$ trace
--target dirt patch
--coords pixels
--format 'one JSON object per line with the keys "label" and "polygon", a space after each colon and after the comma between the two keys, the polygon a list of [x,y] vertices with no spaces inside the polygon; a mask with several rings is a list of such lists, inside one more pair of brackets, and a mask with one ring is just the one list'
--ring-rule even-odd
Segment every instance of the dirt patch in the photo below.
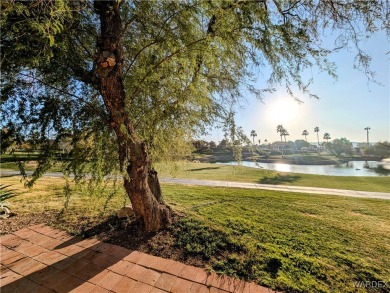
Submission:
{"label": "dirt patch", "polygon": [[55,220],[55,216],[51,213],[41,213],[37,214],[25,214],[11,215],[11,217],[3,219],[0,219],[0,235],[8,234],[29,226],[44,223],[50,225]]}
{"label": "dirt patch", "polygon": [[176,240],[173,232],[178,227],[174,224],[166,230],[155,233],[150,233],[144,236],[140,231],[139,225],[136,221],[120,220],[115,216],[97,221],[92,221],[86,218],[80,218],[72,223],[70,223],[62,219],[57,219],[57,214],[48,212],[39,214],[21,214],[15,215],[9,218],[0,220],[0,235],[8,234],[29,226],[39,224],[46,224],[58,229],[64,230],[73,235],[80,235],[84,237],[95,237],[101,241],[113,244],[127,248],[178,261],[191,265],[203,268],[207,268],[207,263],[200,257],[189,256],[185,254],[184,250],[175,244]]}

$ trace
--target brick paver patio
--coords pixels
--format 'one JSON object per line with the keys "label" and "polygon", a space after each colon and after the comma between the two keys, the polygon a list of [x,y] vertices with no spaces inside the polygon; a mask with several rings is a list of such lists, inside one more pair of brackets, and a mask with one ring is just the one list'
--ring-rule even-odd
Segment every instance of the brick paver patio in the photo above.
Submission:
{"label": "brick paver patio", "polygon": [[101,242],[95,239],[84,239],[80,237],[73,237],[62,231],[43,225],[35,225],[4,236],[0,237],[0,258],[1,262],[0,283],[0,293],[22,293],[69,292],[92,293],[105,292],[132,292],[139,293],[178,292],[182,293],[191,292],[207,293],[238,292],[265,292],[269,293],[274,292],[270,289],[236,279],[214,274],[208,274],[202,269],[171,260],[153,256],[136,251],[132,251],[118,246]]}

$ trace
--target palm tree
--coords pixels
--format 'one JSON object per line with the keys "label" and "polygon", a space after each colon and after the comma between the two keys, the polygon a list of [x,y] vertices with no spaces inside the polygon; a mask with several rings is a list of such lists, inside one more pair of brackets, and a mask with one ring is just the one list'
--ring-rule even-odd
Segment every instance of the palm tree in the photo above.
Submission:
{"label": "palm tree", "polygon": [[253,137],[253,145],[254,143],[254,139],[257,135],[256,131],[254,130],[252,130],[250,134],[251,137]]}
{"label": "palm tree", "polygon": [[306,143],[307,141],[307,135],[309,135],[309,132],[306,130],[305,129],[302,133],[303,136],[305,136]]}
{"label": "palm tree", "polygon": [[286,136],[290,135],[289,134],[287,130],[285,129],[283,129],[282,134],[284,136],[285,144],[286,146]]}
{"label": "palm tree", "polygon": [[317,138],[318,146],[319,148],[319,132],[320,130],[318,126],[314,128],[314,132],[318,133],[317,134]]}
{"label": "palm tree", "polygon": [[281,136],[284,136],[284,139],[285,143],[282,150],[282,157],[284,157],[283,150],[286,149],[286,136],[290,135],[289,134],[288,132],[284,127],[281,132]]}
{"label": "palm tree", "polygon": [[329,133],[325,133],[323,137],[327,142],[328,144],[328,140],[332,139],[331,138]]}
{"label": "palm tree", "polygon": [[278,125],[277,128],[277,133],[279,133],[281,138],[281,142],[283,142],[282,138],[283,134],[282,134],[285,129],[284,128],[282,125]]}

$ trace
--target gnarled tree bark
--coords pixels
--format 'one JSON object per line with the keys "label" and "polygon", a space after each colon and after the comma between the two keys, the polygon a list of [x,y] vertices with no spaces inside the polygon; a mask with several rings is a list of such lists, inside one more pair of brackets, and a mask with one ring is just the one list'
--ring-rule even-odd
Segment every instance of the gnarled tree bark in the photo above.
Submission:
{"label": "gnarled tree bark", "polygon": [[101,34],[97,44],[97,51],[96,66],[95,70],[98,81],[98,87],[110,116],[110,124],[117,136],[118,152],[121,169],[126,172],[124,179],[124,186],[129,196],[135,213],[138,219],[143,222],[146,232],[155,231],[165,228],[171,223],[172,215],[172,210],[164,203],[156,171],[151,168],[151,163],[147,145],[141,140],[137,134],[130,117],[126,114],[125,101],[126,96],[123,81],[123,58],[122,27],[121,20],[118,8],[119,2],[113,1],[94,1],[94,7],[100,18]]}

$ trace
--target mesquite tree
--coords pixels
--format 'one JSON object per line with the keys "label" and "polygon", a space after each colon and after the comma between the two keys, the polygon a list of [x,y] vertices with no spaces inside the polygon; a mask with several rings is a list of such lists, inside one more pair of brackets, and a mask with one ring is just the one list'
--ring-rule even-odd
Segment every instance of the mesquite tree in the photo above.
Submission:
{"label": "mesquite tree", "polygon": [[359,40],[379,30],[389,31],[387,1],[265,1],[242,1],[238,0],[216,1],[191,0],[187,1],[92,1],[36,0],[28,2],[16,1],[1,1],[1,13],[2,121],[2,126],[11,125],[27,138],[38,132],[42,155],[33,180],[41,175],[49,168],[61,140],[69,138],[72,146],[71,168],[77,175],[79,163],[93,160],[93,153],[86,151],[96,149],[96,144],[105,158],[99,166],[107,172],[115,168],[115,158],[123,175],[125,187],[137,216],[144,224],[147,231],[153,231],[166,227],[171,221],[173,211],[164,203],[153,161],[164,151],[175,148],[173,141],[184,140],[219,116],[226,114],[225,105],[231,106],[247,90],[260,97],[264,90],[253,88],[251,74],[268,66],[272,72],[268,80],[269,89],[282,82],[291,95],[291,84],[295,84],[306,93],[309,89],[299,73],[315,64],[334,76],[334,65],[327,60],[332,48],[325,48],[321,41],[324,29],[339,35],[334,46],[338,50],[353,44],[358,48],[357,61],[370,79],[369,58],[359,47]]}

